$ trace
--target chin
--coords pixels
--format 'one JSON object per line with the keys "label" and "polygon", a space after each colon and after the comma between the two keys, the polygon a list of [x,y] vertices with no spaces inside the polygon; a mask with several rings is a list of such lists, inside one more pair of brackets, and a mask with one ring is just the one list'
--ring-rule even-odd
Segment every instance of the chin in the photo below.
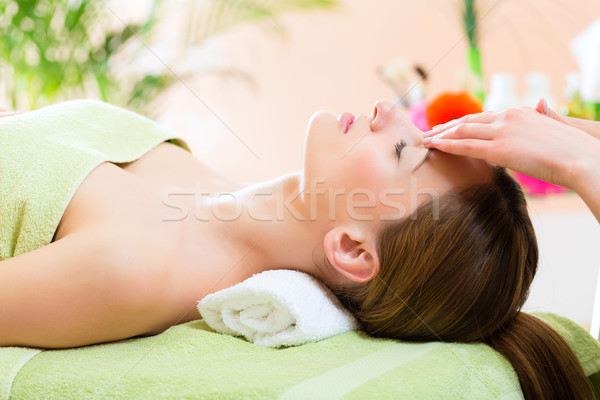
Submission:
{"label": "chin", "polygon": [[328,111],[321,110],[314,113],[309,119],[305,135],[304,151],[305,155],[317,150],[318,151],[322,151],[326,148],[330,148],[343,137],[343,135],[340,124],[338,120],[338,115]]}
{"label": "chin", "polygon": [[328,178],[331,173],[335,174],[334,168],[339,162],[339,154],[342,148],[341,144],[344,138],[338,118],[338,115],[328,111],[321,110],[314,113],[309,119],[305,136],[303,159],[304,169],[304,180],[307,184],[311,179]]}

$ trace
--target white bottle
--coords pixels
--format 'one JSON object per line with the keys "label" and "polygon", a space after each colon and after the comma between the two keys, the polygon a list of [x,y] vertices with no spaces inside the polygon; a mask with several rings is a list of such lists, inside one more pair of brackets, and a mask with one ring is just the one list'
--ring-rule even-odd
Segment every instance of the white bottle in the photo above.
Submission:
{"label": "white bottle", "polygon": [[483,107],[485,111],[500,111],[508,108],[520,106],[519,97],[518,99],[516,92],[516,79],[513,74],[503,73],[496,73],[491,76],[490,91],[485,100]]}
{"label": "white bottle", "polygon": [[566,84],[564,96],[567,101],[571,100],[577,95],[579,95],[580,91],[580,79],[579,72],[575,71],[569,71],[565,76]]}
{"label": "white bottle", "polygon": [[532,72],[527,74],[525,79],[526,87],[525,97],[523,101],[524,105],[531,107],[535,107],[537,102],[541,97],[545,98],[548,103],[550,108],[554,109],[556,104],[551,94],[550,85],[550,78],[548,74],[543,72]]}

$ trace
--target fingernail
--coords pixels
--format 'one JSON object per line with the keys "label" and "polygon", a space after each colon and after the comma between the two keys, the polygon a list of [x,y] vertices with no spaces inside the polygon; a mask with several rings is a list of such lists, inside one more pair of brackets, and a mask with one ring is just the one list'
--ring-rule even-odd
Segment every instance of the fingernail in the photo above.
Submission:
{"label": "fingernail", "polygon": [[424,138],[423,138],[422,142],[423,144],[427,144],[427,143],[431,142],[432,138],[433,137],[426,137]]}
{"label": "fingernail", "polygon": [[544,113],[547,115],[549,114],[549,106],[547,101],[544,97],[543,100]]}
{"label": "fingernail", "polygon": [[426,132],[425,132],[424,136],[431,136],[437,133],[442,130],[442,129],[444,125],[445,124],[441,124],[434,127],[430,130]]}
{"label": "fingernail", "polygon": [[436,144],[436,145],[441,143],[442,141],[442,139],[438,138],[433,138],[431,141],[432,144]]}

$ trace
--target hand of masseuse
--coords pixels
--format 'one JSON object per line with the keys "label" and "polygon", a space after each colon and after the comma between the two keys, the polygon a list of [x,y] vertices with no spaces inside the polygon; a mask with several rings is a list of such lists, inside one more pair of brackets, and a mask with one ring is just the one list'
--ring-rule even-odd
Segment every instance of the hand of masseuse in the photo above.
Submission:
{"label": "hand of masseuse", "polygon": [[581,196],[600,222],[600,122],[585,121],[560,116],[550,110],[544,100],[540,99],[535,109],[528,107],[511,108],[500,112],[485,112],[466,116],[439,126],[424,134],[423,144],[429,148],[433,148],[449,153],[481,159],[515,170],[530,176],[573,189]]}
{"label": "hand of masseuse", "polygon": [[600,140],[600,122],[592,121],[584,119],[574,118],[560,115],[554,111],[549,108],[547,102],[543,98],[538,101],[536,106],[536,110],[540,113],[544,114],[558,121],[582,130],[587,133]]}

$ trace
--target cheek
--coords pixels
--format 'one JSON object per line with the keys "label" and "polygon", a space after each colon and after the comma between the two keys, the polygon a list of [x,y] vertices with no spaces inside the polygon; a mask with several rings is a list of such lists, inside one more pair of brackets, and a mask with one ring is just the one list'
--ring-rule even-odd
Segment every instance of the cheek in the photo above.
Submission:
{"label": "cheek", "polygon": [[362,154],[354,157],[352,166],[347,175],[345,186],[348,190],[347,207],[353,210],[355,215],[368,215],[378,220],[395,220],[405,217],[410,210],[410,196],[407,179],[403,177],[401,169],[396,163],[393,154],[386,160],[384,155]]}
{"label": "cheek", "polygon": [[394,183],[393,180],[394,172],[392,168],[394,164],[392,160],[386,159],[386,155],[380,154],[374,151],[359,151],[355,148],[355,155],[352,150],[344,159],[343,167],[346,171],[340,171],[347,179],[347,185],[348,189],[358,189],[371,192],[373,196],[377,199],[380,193]]}
{"label": "cheek", "polygon": [[[371,198],[375,203],[375,207],[371,209],[372,214],[377,216],[383,220],[395,220],[406,217],[412,212],[423,198],[418,196],[418,183],[427,185],[431,183],[425,178],[420,183],[416,177],[410,176],[405,165],[398,164],[392,148],[390,150],[391,154],[384,154],[372,152],[365,152],[354,157],[355,164],[352,168],[353,181],[350,187],[357,188],[363,188],[370,193]],[[356,199],[367,200],[367,196],[357,196]],[[426,189],[425,193],[430,193]]]}

